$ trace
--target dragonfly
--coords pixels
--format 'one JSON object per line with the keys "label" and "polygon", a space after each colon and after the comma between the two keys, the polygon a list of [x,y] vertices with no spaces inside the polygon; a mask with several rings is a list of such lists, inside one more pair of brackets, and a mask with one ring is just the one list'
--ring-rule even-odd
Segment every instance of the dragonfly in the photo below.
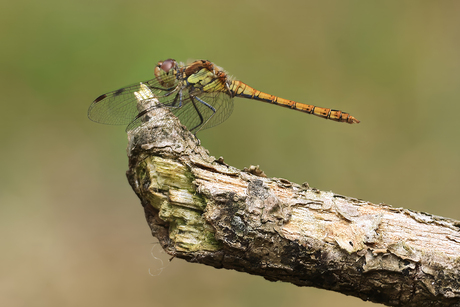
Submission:
{"label": "dragonfly", "polygon": [[[130,131],[140,126],[153,108],[164,107],[170,108],[171,112],[195,135],[201,130],[213,127],[225,121],[231,114],[233,110],[233,97],[240,97],[268,103],[288,108],[335,121],[352,124],[361,122],[347,112],[297,102],[268,94],[257,90],[244,83],[233,78],[220,67],[207,60],[198,60],[186,65],[173,59],[168,59],[163,61],[159,61],[154,70],[155,78],[109,92],[96,98],[89,107],[88,116],[92,121],[105,124],[114,124],[127,125],[126,132]],[[156,98],[158,102],[155,106],[150,106],[143,109],[138,106],[139,94],[148,91],[148,96]]]}

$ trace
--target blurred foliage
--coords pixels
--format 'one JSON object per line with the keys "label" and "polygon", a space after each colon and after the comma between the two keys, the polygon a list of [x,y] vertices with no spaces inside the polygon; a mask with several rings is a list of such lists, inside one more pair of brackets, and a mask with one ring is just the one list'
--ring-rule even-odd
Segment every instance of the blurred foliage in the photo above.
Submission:
{"label": "blurred foliage", "polygon": [[257,306],[338,304],[342,306],[371,305],[358,299],[324,291],[268,282],[260,278],[231,271],[222,271],[174,260],[157,276],[150,276],[147,270],[156,271],[163,266],[155,257],[167,259],[157,248],[150,256],[153,239],[144,220],[142,208],[123,175],[127,168],[125,128],[97,125],[86,119],[86,111],[92,100],[102,93],[139,81],[152,78],[155,62],[171,57],[181,61],[203,58],[211,60],[239,79],[260,90],[293,100],[346,111],[362,121],[359,125],[346,125],[258,102],[236,99],[234,114],[222,125],[199,133],[203,144],[214,155],[239,168],[257,163],[269,176],[283,177],[299,183],[306,181],[313,187],[364,199],[460,219],[460,210],[456,204],[456,186],[460,185],[459,139],[460,55],[460,3],[453,1],[281,1],[119,1],[29,1],[2,1],[0,8],[0,60],[2,161],[0,165],[0,229],[6,238],[2,241],[0,302],[2,306]]}

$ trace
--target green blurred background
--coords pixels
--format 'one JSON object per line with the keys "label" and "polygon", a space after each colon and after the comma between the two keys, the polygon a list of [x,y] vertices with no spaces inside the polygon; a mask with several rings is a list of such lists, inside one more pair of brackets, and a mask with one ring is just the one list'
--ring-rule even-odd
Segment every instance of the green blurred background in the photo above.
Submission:
{"label": "green blurred background", "polygon": [[160,259],[167,259],[150,234],[140,203],[124,177],[127,165],[125,127],[97,125],[86,118],[87,107],[98,95],[138,81],[152,78],[155,62],[171,57],[181,61],[189,59],[209,59],[239,79],[260,90],[289,99],[347,111],[362,122],[358,125],[342,124],[259,102],[236,99],[233,116],[218,127],[200,132],[199,137],[212,154],[239,168],[258,163],[268,176],[282,177],[300,183],[307,181],[313,187],[367,200],[460,219],[457,192],[460,181],[459,141],[460,127],[460,1],[200,1],[93,1],[4,1],[0,6],[1,150],[0,177],[0,229],[2,234],[0,260],[0,306],[317,306],[329,304],[340,306],[372,306],[356,298],[311,288],[299,288],[289,284],[268,282],[259,277],[227,270],[219,270],[175,259],[163,269]]}

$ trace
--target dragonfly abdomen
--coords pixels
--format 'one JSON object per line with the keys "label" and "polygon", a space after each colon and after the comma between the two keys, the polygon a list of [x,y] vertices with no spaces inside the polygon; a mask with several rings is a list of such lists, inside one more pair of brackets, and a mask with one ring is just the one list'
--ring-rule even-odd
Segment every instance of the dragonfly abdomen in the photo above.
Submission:
{"label": "dragonfly abdomen", "polygon": [[336,110],[305,104],[282,98],[265,93],[257,90],[240,81],[232,81],[230,88],[230,90],[234,96],[238,96],[244,98],[252,99],[278,105],[321,117],[339,122],[356,123],[361,122],[348,113]]}

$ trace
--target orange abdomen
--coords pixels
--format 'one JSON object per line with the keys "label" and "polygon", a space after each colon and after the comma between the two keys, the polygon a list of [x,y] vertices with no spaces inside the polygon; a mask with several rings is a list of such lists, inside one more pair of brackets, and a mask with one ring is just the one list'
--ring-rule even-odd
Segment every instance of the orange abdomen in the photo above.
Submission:
{"label": "orange abdomen", "polygon": [[278,105],[296,110],[328,119],[340,122],[355,123],[361,122],[349,114],[341,111],[328,108],[317,107],[317,106],[305,104],[282,98],[265,93],[257,90],[240,81],[231,81],[230,90],[234,96],[257,100]]}

